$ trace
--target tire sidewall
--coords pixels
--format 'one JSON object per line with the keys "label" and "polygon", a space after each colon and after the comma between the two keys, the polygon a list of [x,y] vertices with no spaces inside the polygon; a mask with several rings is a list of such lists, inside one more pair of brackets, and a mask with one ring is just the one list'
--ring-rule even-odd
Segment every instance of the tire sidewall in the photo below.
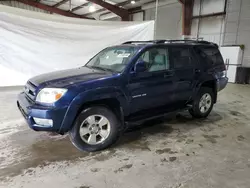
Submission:
{"label": "tire sidewall", "polygon": [[[194,102],[194,105],[192,111],[191,109],[191,113],[194,117],[198,117],[202,118],[207,117],[209,115],[213,108],[214,102],[214,94],[212,89],[210,88],[204,87],[202,88],[201,88]],[[211,105],[208,111],[204,113],[201,112],[199,106],[200,101],[203,95],[207,93],[211,96]]]}
{"label": "tire sidewall", "polygon": [[[117,138],[119,134],[119,122],[117,118],[113,112],[107,108],[101,106],[98,106],[94,107],[90,107],[86,109],[83,110],[77,117],[73,127],[70,131],[69,133],[70,139],[74,146],[83,151],[96,151],[101,150],[107,147],[116,141]],[[91,115],[101,115],[107,118],[110,123],[110,132],[108,137],[102,142],[98,144],[94,145],[87,144],[87,143],[83,141],[81,137],[79,132],[80,128],[81,125],[84,120]]]}

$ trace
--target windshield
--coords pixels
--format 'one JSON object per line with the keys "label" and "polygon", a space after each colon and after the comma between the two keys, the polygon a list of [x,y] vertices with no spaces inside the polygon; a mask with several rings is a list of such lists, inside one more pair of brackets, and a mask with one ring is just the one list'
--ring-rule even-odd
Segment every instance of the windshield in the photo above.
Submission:
{"label": "windshield", "polygon": [[86,66],[92,68],[99,69],[107,71],[118,72],[122,72],[127,65],[132,56],[134,55],[137,49],[135,47],[127,46],[122,46],[120,47],[113,47],[107,48],[102,51],[89,61]]}

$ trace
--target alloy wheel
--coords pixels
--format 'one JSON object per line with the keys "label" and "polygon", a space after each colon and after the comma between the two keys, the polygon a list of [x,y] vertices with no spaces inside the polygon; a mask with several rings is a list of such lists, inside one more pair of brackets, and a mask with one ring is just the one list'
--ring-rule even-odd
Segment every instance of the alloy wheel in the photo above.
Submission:
{"label": "alloy wheel", "polygon": [[212,104],[212,98],[210,94],[209,93],[205,93],[204,96],[203,94],[200,100],[199,105],[200,112],[204,114],[205,113],[209,110]]}
{"label": "alloy wheel", "polygon": [[109,120],[105,117],[101,115],[90,115],[92,116],[88,116],[82,123],[79,131],[81,139],[86,143],[92,145],[96,145],[101,143],[107,139],[110,133],[110,124]]}

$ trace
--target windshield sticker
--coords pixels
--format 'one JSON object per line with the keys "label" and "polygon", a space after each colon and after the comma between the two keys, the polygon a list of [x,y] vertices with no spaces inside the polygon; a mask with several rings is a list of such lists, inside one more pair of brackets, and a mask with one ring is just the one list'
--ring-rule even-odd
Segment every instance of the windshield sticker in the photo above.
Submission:
{"label": "windshield sticker", "polygon": [[117,55],[117,57],[122,58],[126,58],[130,56],[130,53],[123,53],[125,54],[121,54]]}

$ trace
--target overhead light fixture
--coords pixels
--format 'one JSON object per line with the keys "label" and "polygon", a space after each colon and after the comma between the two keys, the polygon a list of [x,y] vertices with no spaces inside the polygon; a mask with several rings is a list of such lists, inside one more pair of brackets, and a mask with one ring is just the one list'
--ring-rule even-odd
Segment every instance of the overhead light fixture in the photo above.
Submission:
{"label": "overhead light fixture", "polygon": [[95,12],[96,11],[96,7],[92,5],[90,6],[89,7],[89,12]]}
{"label": "overhead light fixture", "polygon": [[135,4],[136,3],[135,0],[132,0],[131,3],[131,4]]}

